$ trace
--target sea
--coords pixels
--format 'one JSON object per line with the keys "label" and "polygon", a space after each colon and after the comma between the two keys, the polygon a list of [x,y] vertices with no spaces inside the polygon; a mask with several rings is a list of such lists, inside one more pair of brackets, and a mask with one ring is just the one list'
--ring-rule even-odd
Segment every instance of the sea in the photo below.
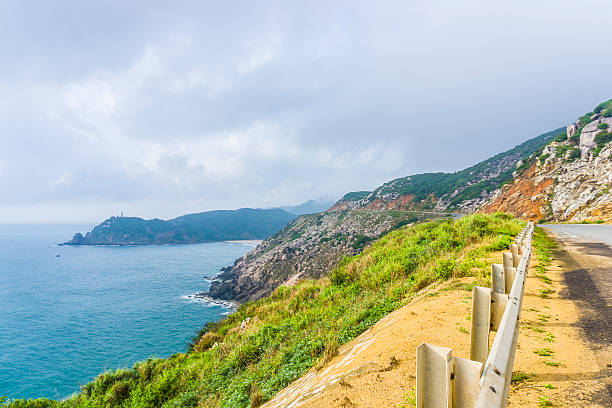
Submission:
{"label": "sea", "polygon": [[87,232],[92,225],[0,225],[0,397],[64,399],[79,391],[80,387],[104,371],[131,366],[139,360],[167,356],[187,350],[189,342],[207,322],[216,321],[232,312],[232,308],[197,299],[190,295],[204,291],[211,285],[207,280],[218,274],[221,267],[227,266],[256,246],[257,242],[224,242],[182,245],[133,246],[57,246],[62,242],[69,240],[74,232]]}

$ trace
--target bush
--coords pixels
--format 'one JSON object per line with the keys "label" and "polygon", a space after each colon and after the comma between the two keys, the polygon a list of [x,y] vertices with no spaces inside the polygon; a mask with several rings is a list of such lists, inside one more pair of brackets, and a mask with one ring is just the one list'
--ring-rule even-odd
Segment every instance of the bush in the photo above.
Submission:
{"label": "bush", "polygon": [[546,158],[547,160],[549,156],[550,158],[550,154],[548,153],[545,154],[539,157],[539,160],[541,164],[544,164],[546,160]]}
{"label": "bush", "polygon": [[602,112],[602,116],[605,117],[612,117],[612,106],[610,106]]}
{"label": "bush", "polygon": [[605,102],[600,103],[594,110],[594,113],[600,113],[607,108],[612,105],[612,99]]}
{"label": "bush", "polygon": [[612,133],[608,132],[601,132],[595,136],[594,140],[597,145],[597,146],[602,148],[608,143],[612,140]]}
{"label": "bush", "polygon": [[567,140],[567,132],[562,132],[553,139],[553,141],[558,142],[562,142],[566,140]]}
{"label": "bush", "polygon": [[601,122],[603,123],[599,123],[597,127],[598,129],[602,129],[603,130],[608,129],[609,125],[607,123]]}
{"label": "bush", "polygon": [[573,148],[569,149],[569,153],[567,157],[567,161],[575,161],[575,160],[580,158],[581,156],[581,151],[580,149],[576,147],[571,147]]}

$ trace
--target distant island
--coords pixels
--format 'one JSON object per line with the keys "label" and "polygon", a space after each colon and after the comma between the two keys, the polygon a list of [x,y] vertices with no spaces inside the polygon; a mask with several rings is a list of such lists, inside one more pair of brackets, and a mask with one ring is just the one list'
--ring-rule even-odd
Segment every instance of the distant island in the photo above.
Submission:
{"label": "distant island", "polygon": [[147,220],[136,217],[113,216],[107,219],[84,235],[78,232],[74,234],[72,239],[62,245],[136,245],[187,244],[234,240],[259,240],[267,238],[286,226],[296,215],[279,208],[271,209],[259,209],[244,208],[236,210],[218,210],[184,215],[170,220],[153,219]]}

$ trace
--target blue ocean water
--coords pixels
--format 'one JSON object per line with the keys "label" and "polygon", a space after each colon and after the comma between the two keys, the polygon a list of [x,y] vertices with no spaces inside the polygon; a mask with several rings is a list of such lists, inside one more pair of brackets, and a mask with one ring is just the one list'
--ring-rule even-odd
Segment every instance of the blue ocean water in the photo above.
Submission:
{"label": "blue ocean water", "polygon": [[72,247],[55,245],[71,238],[73,231],[87,231],[91,226],[45,225],[0,225],[0,396],[15,398],[46,397],[56,399],[64,398],[79,390],[79,386],[86,383],[105,370],[130,366],[137,361],[152,357],[164,357],[186,350],[189,341],[205,323],[220,319],[229,311],[221,306],[189,300],[182,297],[207,289],[208,284],[203,278],[216,275],[221,267],[232,264],[234,260],[253,248],[253,243],[214,243],[190,245],[123,247]]}

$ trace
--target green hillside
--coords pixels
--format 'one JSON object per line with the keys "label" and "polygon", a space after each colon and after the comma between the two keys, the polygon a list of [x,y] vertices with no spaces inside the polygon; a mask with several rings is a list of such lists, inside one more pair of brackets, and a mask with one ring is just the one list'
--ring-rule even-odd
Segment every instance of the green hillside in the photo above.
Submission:
{"label": "green hillside", "polygon": [[353,339],[390,312],[404,305],[414,297],[416,292],[434,281],[470,275],[489,280],[490,264],[484,259],[493,251],[504,250],[522,227],[522,223],[504,214],[467,216],[457,220],[444,220],[412,225],[391,232],[375,242],[360,254],[346,259],[325,278],[303,281],[294,287],[280,287],[269,297],[245,304],[224,320],[207,326],[195,340],[188,353],[179,353],[167,359],[152,359],[138,363],[134,367],[101,374],[92,382],[83,386],[80,393],[64,401],[37,400],[5,402],[4,406],[13,408],[74,407],[257,407],[312,367],[322,364],[335,355],[340,345]]}
{"label": "green hillside", "polygon": [[65,243],[67,245],[138,245],[198,243],[231,240],[264,239],[272,235],[292,221],[296,216],[281,209],[256,209],[244,208],[237,210],[221,210],[190,214],[178,217],[167,221],[158,219],[146,220],[135,217],[111,217],[100,224],[84,236],[79,233],[75,234],[72,240]]}

